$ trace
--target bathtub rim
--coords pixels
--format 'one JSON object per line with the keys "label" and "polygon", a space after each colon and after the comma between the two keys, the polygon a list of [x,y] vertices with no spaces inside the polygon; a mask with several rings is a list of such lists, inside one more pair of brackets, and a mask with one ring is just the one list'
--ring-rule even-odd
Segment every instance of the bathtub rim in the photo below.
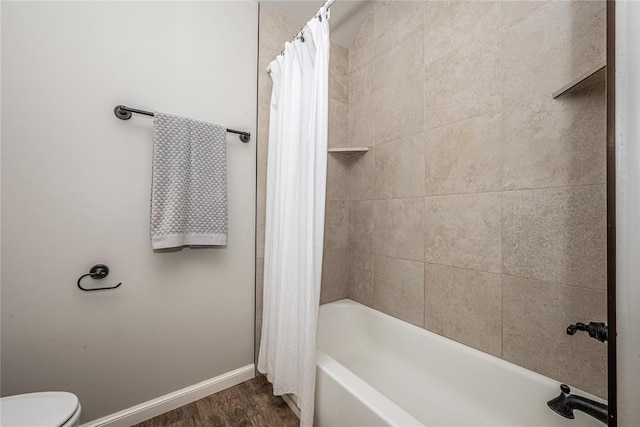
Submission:
{"label": "bathtub rim", "polygon": [[[498,365],[508,371],[518,375],[523,375],[529,378],[537,384],[544,386],[553,386],[559,393],[562,382],[511,362],[505,359],[487,353],[441,335],[424,328],[385,313],[353,300],[347,298],[320,305],[320,311],[324,307],[330,308],[344,306],[350,308],[356,308],[361,309],[373,315],[402,327],[412,330],[441,344],[473,356],[479,357],[481,361],[494,365]],[[571,384],[567,384],[572,388],[572,394],[578,394],[604,404],[608,403],[606,399],[602,398]],[[368,383],[353,373],[318,347],[317,354],[322,353],[363,382],[368,385]],[[377,393],[381,393],[374,389]]]}
{"label": "bathtub rim", "polygon": [[318,348],[317,353],[317,368],[350,393],[379,418],[390,426],[421,426],[425,425],[364,380],[343,365]]}

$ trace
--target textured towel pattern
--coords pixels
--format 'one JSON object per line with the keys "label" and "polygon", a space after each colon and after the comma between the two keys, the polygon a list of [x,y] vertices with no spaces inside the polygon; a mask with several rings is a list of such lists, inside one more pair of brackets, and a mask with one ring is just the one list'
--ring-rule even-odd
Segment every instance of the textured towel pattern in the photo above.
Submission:
{"label": "textured towel pattern", "polygon": [[217,125],[162,113],[155,111],[151,216],[151,228],[152,248],[158,249],[192,245],[225,245],[227,236],[227,195],[226,128]]}

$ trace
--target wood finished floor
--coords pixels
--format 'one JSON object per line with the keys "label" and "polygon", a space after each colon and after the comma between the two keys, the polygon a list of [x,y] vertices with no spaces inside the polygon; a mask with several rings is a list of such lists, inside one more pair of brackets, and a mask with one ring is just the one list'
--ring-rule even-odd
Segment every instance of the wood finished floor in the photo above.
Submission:
{"label": "wood finished floor", "polygon": [[281,397],[273,396],[271,384],[264,377],[260,376],[225,390],[136,425],[132,427],[205,427],[214,426],[237,427],[298,427],[300,422]]}

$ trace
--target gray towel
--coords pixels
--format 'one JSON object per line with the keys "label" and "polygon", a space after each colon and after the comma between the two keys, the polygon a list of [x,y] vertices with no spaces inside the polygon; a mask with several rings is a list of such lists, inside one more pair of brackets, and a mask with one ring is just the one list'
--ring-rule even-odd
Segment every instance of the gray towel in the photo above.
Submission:
{"label": "gray towel", "polygon": [[177,247],[188,245],[227,245],[227,199],[226,128],[217,125],[163,113],[155,112],[154,131],[151,218],[151,236],[153,249]]}

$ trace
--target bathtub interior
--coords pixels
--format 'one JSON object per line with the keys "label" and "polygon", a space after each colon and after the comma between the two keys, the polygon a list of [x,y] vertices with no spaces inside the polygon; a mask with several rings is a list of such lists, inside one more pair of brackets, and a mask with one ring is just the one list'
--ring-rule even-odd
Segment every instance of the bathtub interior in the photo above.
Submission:
{"label": "bathtub interior", "polygon": [[[590,417],[577,412],[573,423],[551,412],[545,402],[559,394],[559,383],[546,377],[425,330],[349,300],[343,300],[321,306],[318,336],[318,350],[333,359],[425,425],[444,425],[575,426],[602,425]],[[602,400],[579,390],[575,392],[598,401]]]}

